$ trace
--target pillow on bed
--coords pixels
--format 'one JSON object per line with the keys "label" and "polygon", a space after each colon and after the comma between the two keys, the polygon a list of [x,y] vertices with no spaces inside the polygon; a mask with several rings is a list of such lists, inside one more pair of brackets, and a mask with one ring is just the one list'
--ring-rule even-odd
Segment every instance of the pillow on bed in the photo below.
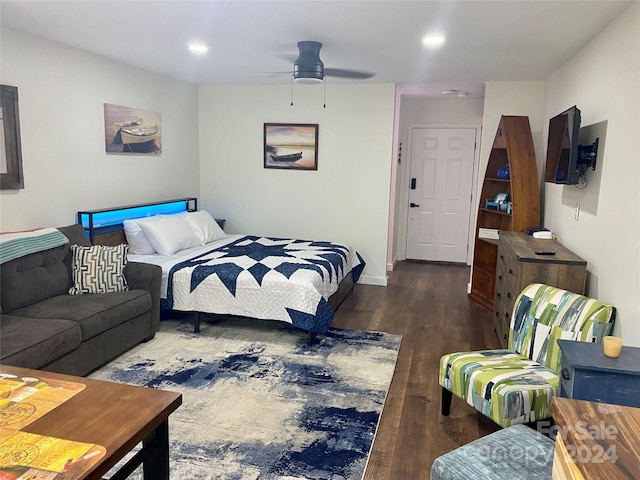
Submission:
{"label": "pillow on bed", "polygon": [[72,270],[73,284],[68,293],[72,295],[113,293],[127,291],[128,286],[124,273],[124,269],[127,263],[127,257],[128,245],[122,244],[115,246],[104,246],[100,245],[88,246],[81,246],[73,244],[71,248],[72,254]]}
{"label": "pillow on bed", "polygon": [[213,241],[227,237],[225,233],[220,227],[213,217],[206,210],[201,210],[194,212],[187,212],[185,216],[187,222],[189,226],[195,233],[203,245]]}
{"label": "pillow on bed", "polygon": [[171,255],[178,251],[188,248],[202,245],[196,233],[189,226],[184,215],[177,214],[177,215],[166,215],[145,218],[137,221],[143,231],[149,242],[158,253],[162,255]]}
{"label": "pillow on bed", "polygon": [[149,242],[144,232],[138,223],[138,220],[124,220],[124,230],[127,241],[129,245],[129,252],[133,254],[152,254],[157,253],[155,249]]}

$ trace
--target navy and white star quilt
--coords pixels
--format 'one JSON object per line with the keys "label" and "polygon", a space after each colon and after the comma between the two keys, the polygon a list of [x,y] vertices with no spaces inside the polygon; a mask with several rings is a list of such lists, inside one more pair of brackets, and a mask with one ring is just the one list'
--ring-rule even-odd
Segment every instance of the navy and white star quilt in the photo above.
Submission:
{"label": "navy and white star quilt", "polygon": [[336,291],[343,278],[352,271],[355,284],[366,264],[359,254],[345,245],[328,242],[248,236],[244,236],[232,242],[176,264],[169,272],[166,306],[175,310],[237,315],[254,318],[284,321],[314,333],[326,333],[333,319],[334,313],[327,300]]}

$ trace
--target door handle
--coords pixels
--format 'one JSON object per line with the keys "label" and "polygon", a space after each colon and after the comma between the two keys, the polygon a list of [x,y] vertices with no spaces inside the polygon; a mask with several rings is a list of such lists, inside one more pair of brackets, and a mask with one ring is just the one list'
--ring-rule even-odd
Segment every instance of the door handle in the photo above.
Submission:
{"label": "door handle", "polygon": [[419,207],[421,206],[415,203],[411,202],[410,204],[410,208],[414,208]]}

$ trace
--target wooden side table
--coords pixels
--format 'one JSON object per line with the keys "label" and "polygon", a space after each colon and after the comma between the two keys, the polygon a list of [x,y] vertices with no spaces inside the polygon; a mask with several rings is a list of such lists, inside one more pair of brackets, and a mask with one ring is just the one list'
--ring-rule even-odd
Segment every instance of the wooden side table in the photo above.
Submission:
{"label": "wooden side table", "polygon": [[562,353],[560,388],[560,396],[575,399],[635,407],[640,407],[640,348],[624,346],[619,358],[611,358],[604,356],[602,344],[564,340],[557,340]]}

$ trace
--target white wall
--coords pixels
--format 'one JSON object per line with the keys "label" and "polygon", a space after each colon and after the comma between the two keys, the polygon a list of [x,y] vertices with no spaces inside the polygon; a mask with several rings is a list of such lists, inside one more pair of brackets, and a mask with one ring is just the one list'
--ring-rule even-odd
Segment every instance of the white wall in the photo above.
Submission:
{"label": "white wall", "polygon": [[[195,86],[106,59],[92,54],[3,28],[1,34],[0,83],[18,87],[22,153],[25,189],[12,191],[2,190],[0,197],[0,230],[5,231],[43,226],[59,226],[74,223],[77,210],[100,208],[188,196],[199,196],[198,137],[198,100]],[[158,112],[162,114],[163,153],[159,155],[107,155],[105,151],[103,103],[109,103]]]}
{"label": "white wall", "polygon": [[[588,186],[583,190],[578,190],[573,186],[546,184],[544,225],[559,235],[566,246],[588,262],[588,295],[612,303],[618,310],[615,333],[623,338],[625,344],[640,346],[640,168],[640,31],[640,5],[636,2],[566,64],[548,79],[545,120],[574,105],[581,109],[583,127],[606,121],[606,137],[599,147],[596,172],[587,171]],[[589,208],[582,208],[578,220],[574,220],[574,210],[577,202]]]}
{"label": "white wall", "polygon": [[[348,244],[360,252],[367,264],[361,282],[386,286],[386,253],[394,105],[394,86],[381,84],[332,85],[327,86],[327,107],[323,108],[323,90],[321,85],[294,85],[294,107],[290,106],[290,86],[200,86],[200,162],[202,206],[215,216],[226,218],[225,229],[229,232],[335,241]],[[318,171],[300,171],[263,168],[263,123],[288,123],[319,124]]]}

